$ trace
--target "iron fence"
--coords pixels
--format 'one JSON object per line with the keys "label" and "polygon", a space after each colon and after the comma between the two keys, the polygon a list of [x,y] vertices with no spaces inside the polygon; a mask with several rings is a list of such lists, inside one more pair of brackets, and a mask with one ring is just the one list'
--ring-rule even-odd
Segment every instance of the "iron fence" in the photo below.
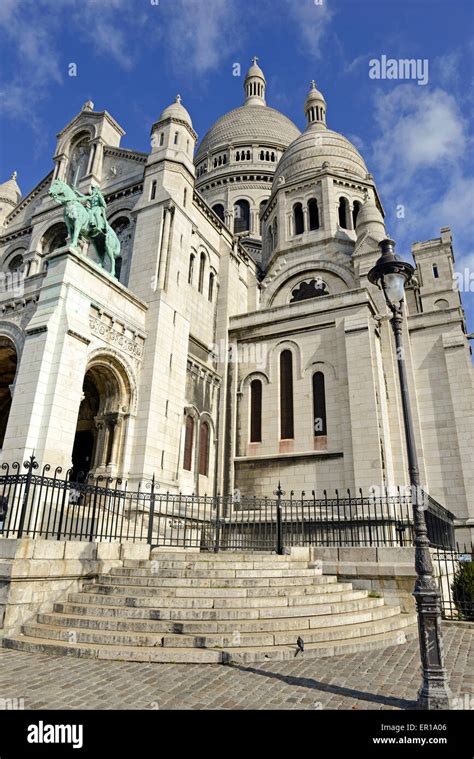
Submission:
{"label": "iron fence", "polygon": [[444,619],[474,622],[474,557],[472,545],[457,546],[454,551],[438,548],[433,554],[435,572],[442,603],[442,615]]}
{"label": "iron fence", "polygon": [[[71,473],[45,465],[41,470],[35,457],[22,464],[3,464],[0,479],[0,532],[5,537],[26,537],[76,541],[145,542],[153,546],[221,551],[249,550],[282,552],[286,546],[411,546],[413,539],[413,505],[411,496],[401,492],[380,495],[346,492],[343,497],[338,491],[330,498],[325,490],[321,496],[291,493],[286,498],[279,485],[274,497],[198,496],[160,492],[155,479],[141,482],[133,488],[120,479],[87,476],[71,479]],[[426,494],[422,493],[430,540],[437,548],[454,549],[453,515]]]}

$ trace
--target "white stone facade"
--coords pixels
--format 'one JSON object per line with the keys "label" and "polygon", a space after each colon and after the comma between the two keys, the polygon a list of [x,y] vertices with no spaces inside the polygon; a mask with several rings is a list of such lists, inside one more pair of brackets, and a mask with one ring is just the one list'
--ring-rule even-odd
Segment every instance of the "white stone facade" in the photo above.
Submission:
{"label": "white stone facade", "polygon": [[[407,486],[407,468],[396,361],[391,331],[382,295],[366,277],[379,256],[378,243],[386,236],[381,202],[374,181],[354,145],[326,127],[326,101],[313,83],[306,104],[307,128],[303,133],[283,115],[267,106],[265,77],[255,61],[245,80],[246,102],[214,125],[198,148],[191,118],[178,97],[152,127],[149,154],[119,147],[124,131],[107,112],[96,112],[91,102],[59,133],[53,171],[23,199],[14,177],[0,187],[0,258],[4,286],[0,294],[1,461],[22,461],[34,451],[41,464],[84,469],[136,483],[154,474],[162,491],[271,495],[280,480],[285,490],[327,492]],[[407,294],[406,354],[422,481],[426,490],[457,516],[463,539],[474,529],[474,377],[461,297],[453,279],[454,261],[450,229],[442,229],[440,238],[413,245],[417,279]],[[47,194],[55,178],[75,183],[83,193],[98,183],[107,200],[107,214],[122,243],[118,281],[103,270],[85,244],[78,252],[68,246],[60,209]]]}

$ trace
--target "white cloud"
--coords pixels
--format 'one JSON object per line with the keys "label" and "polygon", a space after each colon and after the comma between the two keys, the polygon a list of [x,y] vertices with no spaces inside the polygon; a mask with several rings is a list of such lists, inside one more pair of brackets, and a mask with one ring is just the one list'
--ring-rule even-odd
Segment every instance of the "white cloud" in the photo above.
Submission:
{"label": "white cloud", "polygon": [[[474,270],[474,256],[472,244],[472,230],[474,226],[474,174],[466,156],[470,147],[466,122],[459,107],[462,95],[453,88],[448,92],[440,88],[421,90],[415,85],[402,84],[387,94],[379,94],[376,99],[374,112],[377,135],[373,147],[373,157],[369,164],[373,168],[387,215],[388,232],[397,239],[399,252],[407,256],[412,242],[438,237],[442,227],[448,226],[452,229],[457,271]],[[453,83],[457,79],[454,58],[437,63],[445,66],[446,74]],[[464,307],[470,312],[473,306],[472,295],[464,293]],[[404,218],[397,218],[396,208],[403,204],[405,212]]]}
{"label": "white cloud", "polygon": [[334,13],[325,0],[321,4],[317,4],[314,0],[286,0],[289,12],[295,21],[299,29],[300,35],[303,41],[304,51],[308,53],[318,60],[321,56],[321,46],[324,35],[333,17]]}
{"label": "white cloud", "polygon": [[379,135],[374,144],[374,158],[382,177],[390,179],[396,175],[399,183],[408,184],[418,170],[434,168],[448,171],[450,165],[456,165],[463,154],[466,146],[465,124],[460,110],[454,97],[440,88],[423,92],[415,85],[402,84],[387,94],[378,95],[375,104],[375,118],[379,131]]}
{"label": "white cloud", "polygon": [[238,36],[235,32],[238,27],[242,30],[242,23],[239,18],[239,6],[236,0],[174,0],[170,12],[170,21],[167,31],[167,35],[174,61],[181,68],[192,68],[198,74],[205,74],[219,65],[223,59],[227,59],[236,47],[238,43]]}

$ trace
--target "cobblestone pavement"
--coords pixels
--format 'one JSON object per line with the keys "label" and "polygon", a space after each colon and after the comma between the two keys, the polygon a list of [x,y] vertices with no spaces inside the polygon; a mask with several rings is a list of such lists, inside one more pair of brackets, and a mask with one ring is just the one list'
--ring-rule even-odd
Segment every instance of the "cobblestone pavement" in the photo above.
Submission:
{"label": "cobblestone pavement", "polygon": [[[109,662],[31,654],[0,648],[0,704],[2,699],[24,699],[24,709],[158,709],[162,710],[245,709],[255,710],[270,709],[296,710],[303,709],[411,709],[420,681],[418,642],[414,641],[406,645],[334,658],[318,659],[298,658],[294,661],[239,667],[228,667],[220,665],[182,665]],[[449,625],[444,628],[446,663],[453,697],[458,699],[458,708],[474,708],[473,628],[461,628]]]}

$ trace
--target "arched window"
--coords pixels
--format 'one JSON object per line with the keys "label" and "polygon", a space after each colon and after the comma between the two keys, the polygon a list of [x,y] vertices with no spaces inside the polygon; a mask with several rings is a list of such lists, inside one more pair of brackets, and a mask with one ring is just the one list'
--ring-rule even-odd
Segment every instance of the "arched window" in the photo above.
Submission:
{"label": "arched window", "polygon": [[164,135],[163,131],[160,135],[160,146],[163,146],[164,142]]}
{"label": "arched window", "polygon": [[236,160],[237,162],[240,161],[240,154],[237,150],[236,155]]}
{"label": "arched window", "polygon": [[308,203],[309,227],[310,231],[313,231],[319,229],[320,225],[318,204],[316,199],[310,199]]}
{"label": "arched window", "polygon": [[266,161],[269,161],[270,159],[270,154],[268,150],[266,153]]}
{"label": "arched window", "polygon": [[186,421],[185,440],[184,459],[183,468],[187,471],[192,471],[193,446],[194,440],[194,418],[191,416],[187,416]]}
{"label": "arched window", "polygon": [[0,337],[0,375],[1,379],[0,384],[0,449],[2,448],[12,403],[12,396],[10,386],[14,383],[17,370],[17,355],[15,346],[11,340],[4,337]]}
{"label": "arched window", "polygon": [[187,201],[187,188],[184,188],[183,197],[183,206],[186,207]]}
{"label": "arched window", "polygon": [[225,222],[225,212],[224,205],[222,204],[217,204],[212,207],[212,209],[216,215],[220,218],[223,223]]}
{"label": "arched window", "polygon": [[199,452],[199,474],[205,477],[209,477],[209,464],[210,442],[210,428],[208,422],[201,423],[200,431]]}
{"label": "arched window", "polygon": [[250,230],[250,205],[248,201],[244,200],[238,200],[234,207],[234,232],[237,233],[248,231]]}
{"label": "arched window", "polygon": [[263,236],[263,215],[265,211],[268,201],[268,199],[261,202],[259,207],[260,227],[260,235]]}
{"label": "arched window", "polygon": [[265,157],[264,151],[261,151],[260,154],[260,160],[263,161],[264,161]]}
{"label": "arched window", "polygon": [[320,372],[316,372],[313,376],[313,433],[315,437],[327,436],[326,398],[325,397],[325,381],[324,374]]}
{"label": "arched window", "polygon": [[282,440],[294,439],[294,419],[293,396],[293,357],[290,350],[286,350],[281,353],[280,360],[280,424],[281,430],[280,435]]}
{"label": "arched window", "polygon": [[8,265],[8,270],[13,273],[18,272],[23,268],[24,263],[23,254],[18,254],[13,256],[13,257]]}
{"label": "arched window", "polygon": [[174,144],[177,145],[178,145],[179,141],[179,134],[180,133],[176,132],[174,138]]}
{"label": "arched window", "polygon": [[247,152],[247,160],[250,161],[251,159],[251,153],[249,149]]}
{"label": "arched window", "polygon": [[297,203],[294,207],[293,211],[294,215],[294,225],[295,235],[300,235],[304,233],[304,219],[303,208],[301,203]]}
{"label": "arched window", "polygon": [[41,244],[42,253],[46,256],[54,251],[67,245],[68,233],[66,225],[62,222],[59,222],[48,229],[42,237]]}
{"label": "arched window", "polygon": [[274,162],[275,162],[275,154],[273,151],[271,154],[271,161]]}
{"label": "arched window", "polygon": [[86,175],[89,166],[90,150],[90,138],[88,134],[87,135],[83,134],[82,137],[79,137],[73,147],[70,156],[67,180],[69,185],[75,187],[80,180]]}
{"label": "arched window", "polygon": [[190,259],[188,277],[188,284],[193,284],[194,276],[195,256],[195,254],[191,254]]}
{"label": "arched window", "polygon": [[358,201],[354,201],[353,206],[353,228],[356,229],[357,218],[360,210],[361,208],[361,203]]}
{"label": "arched window", "polygon": [[209,302],[213,302],[214,294],[215,278],[215,274],[211,272],[209,278],[209,285],[208,296]]}
{"label": "arched window", "polygon": [[154,200],[156,199],[157,185],[157,181],[153,181],[151,185],[150,196],[150,200]]}
{"label": "arched window", "polygon": [[439,270],[437,264],[433,264],[433,275],[435,279],[439,279]]}
{"label": "arched window", "polygon": [[269,254],[273,253],[274,247],[274,240],[272,227],[269,227],[268,232],[268,244]]}
{"label": "arched window", "polygon": [[339,219],[339,226],[343,229],[348,229],[348,202],[346,198],[340,196],[339,203],[339,207],[338,211]]}
{"label": "arched window", "polygon": [[253,380],[250,387],[251,397],[251,408],[250,431],[250,443],[258,443],[262,442],[262,382],[259,380]]}
{"label": "arched window", "polygon": [[206,256],[204,252],[202,252],[200,258],[199,281],[198,288],[200,293],[204,292],[203,291],[204,285],[204,280],[206,261]]}
{"label": "arched window", "polygon": [[273,241],[274,249],[278,249],[278,222],[276,216],[273,223]]}
{"label": "arched window", "polygon": [[120,255],[116,260],[116,278],[124,284],[126,284],[125,279],[127,275],[128,262],[130,259],[132,244],[132,232],[129,217],[121,216],[113,221],[111,225],[120,241]]}

